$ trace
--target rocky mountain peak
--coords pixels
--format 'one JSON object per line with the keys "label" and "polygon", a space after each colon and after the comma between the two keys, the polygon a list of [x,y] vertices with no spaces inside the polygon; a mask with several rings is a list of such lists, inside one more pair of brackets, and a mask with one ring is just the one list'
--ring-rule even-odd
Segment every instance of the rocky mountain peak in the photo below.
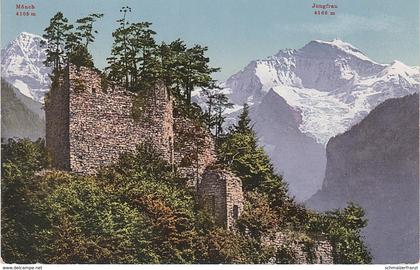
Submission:
{"label": "rocky mountain peak", "polygon": [[25,32],[22,32],[1,51],[2,58],[1,62],[2,74],[2,78],[19,90],[22,94],[35,100],[36,101],[43,102],[45,93],[48,91],[50,83],[50,79],[48,75],[50,72],[50,68],[46,67],[43,62],[46,58],[45,49],[41,47],[41,42],[43,39],[41,36]]}
{"label": "rocky mountain peak", "polygon": [[[289,105],[302,112],[302,118],[301,131],[315,138],[319,142],[325,145],[329,138],[343,132],[366,116],[368,112],[380,103],[389,98],[398,97],[417,92],[419,81],[419,72],[417,67],[410,67],[396,60],[391,64],[379,64],[367,57],[363,52],[352,45],[339,39],[329,41],[313,40],[298,50],[290,49],[281,50],[276,54],[265,59],[253,61],[241,71],[230,77],[224,84],[233,102],[239,105],[246,103],[257,106],[271,88],[279,95],[284,98]],[[320,121],[326,124],[320,126]]]}

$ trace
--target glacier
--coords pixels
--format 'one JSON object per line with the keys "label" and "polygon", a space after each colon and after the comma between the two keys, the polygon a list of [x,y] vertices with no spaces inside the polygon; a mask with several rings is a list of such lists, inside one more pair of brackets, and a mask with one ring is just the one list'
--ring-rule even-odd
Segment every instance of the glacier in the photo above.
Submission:
{"label": "glacier", "polygon": [[380,64],[370,59],[358,49],[346,42],[337,39],[329,42],[317,40],[310,42],[302,48],[298,50],[289,49],[281,50],[276,54],[265,59],[251,62],[245,69],[230,77],[222,86],[235,105],[246,103],[252,106],[257,106],[265,94],[271,89],[286,100],[288,104],[301,113],[302,121],[299,126],[301,132],[313,137],[318,142],[325,145],[331,137],[343,133],[366,116],[372,109],[385,100],[403,96],[417,92],[419,84],[419,67],[410,67],[397,60],[390,64]]}

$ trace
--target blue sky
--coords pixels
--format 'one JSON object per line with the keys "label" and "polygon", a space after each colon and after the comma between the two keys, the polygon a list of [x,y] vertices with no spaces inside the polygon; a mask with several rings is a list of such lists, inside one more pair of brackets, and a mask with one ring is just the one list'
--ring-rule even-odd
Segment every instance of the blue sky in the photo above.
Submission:
{"label": "blue sky", "polygon": [[[191,45],[195,43],[207,45],[213,66],[221,67],[222,71],[214,77],[224,79],[240,70],[252,60],[263,58],[276,53],[280,48],[300,48],[313,39],[329,40],[339,38],[354,45],[375,61],[383,63],[391,62],[396,59],[410,65],[419,65],[419,0],[413,0],[321,0],[147,0],[57,0],[53,1],[41,0],[29,0],[22,3],[35,5],[36,17],[16,17],[16,4],[22,1],[5,0],[1,2],[2,48],[22,31],[41,34],[51,18],[56,12],[61,11],[72,21],[93,12],[105,13],[104,19],[96,25],[99,32],[97,39],[91,48],[96,64],[100,69],[104,67],[112,45],[111,33],[116,27],[116,20],[120,17],[119,10],[121,6],[130,6],[133,10],[129,17],[131,21],[149,21],[153,23],[153,29],[158,33],[156,39],[160,41],[171,41],[177,38],[181,38]],[[312,4],[334,4],[338,6],[335,16],[313,15]]]}

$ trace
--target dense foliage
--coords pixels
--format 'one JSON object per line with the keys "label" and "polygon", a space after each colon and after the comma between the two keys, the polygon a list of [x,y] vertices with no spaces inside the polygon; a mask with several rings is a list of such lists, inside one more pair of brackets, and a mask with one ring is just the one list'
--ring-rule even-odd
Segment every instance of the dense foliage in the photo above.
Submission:
{"label": "dense foliage", "polygon": [[32,143],[26,139],[18,142],[12,141],[3,146],[2,181],[2,256],[6,262],[25,263],[220,263],[234,262],[241,263],[251,262],[245,248],[249,242],[245,237],[217,227],[209,216],[198,210],[192,193],[172,173],[171,167],[157,156],[151,148],[144,146],[139,148],[135,153],[123,155],[116,164],[104,169],[97,176],[85,177],[58,171],[41,171],[48,167],[48,159],[42,142]]}
{"label": "dense foliage", "polygon": [[2,144],[1,185],[2,190],[1,202],[2,246],[2,258],[9,258],[14,262],[23,262],[36,259],[36,255],[31,252],[37,248],[35,243],[31,240],[36,232],[38,218],[31,208],[31,202],[27,200],[26,194],[31,193],[31,185],[30,181],[36,172],[48,166],[49,162],[42,140],[34,143],[28,140],[23,140],[19,142],[9,140],[8,144]]}
{"label": "dense foliage", "polygon": [[[33,143],[26,140],[18,142],[12,141],[3,147],[2,180],[2,256],[6,262],[26,263],[191,263],[196,261],[196,244],[201,236],[199,228],[206,225],[208,230],[213,230],[210,222],[202,223],[193,198],[189,190],[177,184],[175,177],[171,175],[169,166],[147,147],[140,147],[136,153],[122,156],[118,163],[105,169],[96,176],[87,177],[74,175],[58,171],[38,171],[48,167],[48,160],[41,142]],[[211,261],[200,254],[202,260]]]}
{"label": "dense foliage", "polygon": [[117,163],[104,169],[95,176],[79,176],[52,170],[45,170],[49,163],[42,141],[34,143],[26,140],[18,141],[11,141],[3,147],[2,180],[2,257],[6,262],[25,263],[222,263],[248,263],[267,262],[269,253],[250,236],[233,232],[216,226],[211,217],[198,209],[192,193],[172,173],[171,166],[165,162],[149,147],[141,145],[135,153],[123,155]]}
{"label": "dense foliage", "polygon": [[[170,166],[148,145],[139,146],[134,153],[122,155],[118,162],[102,170],[95,176],[80,176],[49,169],[49,160],[42,140],[34,143],[27,140],[15,141],[11,140],[2,146],[2,256],[6,262],[27,263],[229,263],[295,263],[294,252],[287,246],[277,248],[263,240],[274,236],[279,231],[294,231],[299,233],[294,240],[299,241],[322,235],[330,241],[335,249],[333,254],[335,263],[370,263],[370,254],[363,244],[359,231],[367,224],[362,209],[352,204],[347,209],[320,214],[313,213],[298,205],[287,196],[287,189],[281,177],[276,176],[263,152],[255,151],[244,152],[237,155],[238,159],[225,165],[243,169],[235,171],[244,181],[245,193],[245,204],[244,211],[238,220],[234,232],[217,226],[209,214],[199,209],[193,193],[185,184],[184,179],[178,178]],[[238,124],[222,144],[220,152],[226,149],[226,145],[235,136],[249,132],[248,136],[253,136],[245,111]],[[241,156],[252,152],[258,155],[258,160]],[[220,158],[228,156],[225,152],[221,153]],[[248,138],[245,142],[255,142]]]}
{"label": "dense foliage", "polygon": [[308,231],[320,231],[324,234],[327,235],[333,247],[333,257],[335,262],[352,264],[371,263],[372,257],[369,251],[363,242],[364,240],[361,234],[361,229],[367,226],[367,219],[363,217],[365,214],[362,208],[351,202],[345,209],[332,211],[324,213],[311,214],[306,224]]}

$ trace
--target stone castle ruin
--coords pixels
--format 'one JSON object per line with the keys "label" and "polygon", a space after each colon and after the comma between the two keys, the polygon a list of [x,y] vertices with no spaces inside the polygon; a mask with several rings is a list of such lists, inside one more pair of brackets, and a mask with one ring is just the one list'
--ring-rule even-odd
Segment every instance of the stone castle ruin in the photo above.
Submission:
{"label": "stone castle ruin", "polygon": [[[200,191],[199,194],[211,193],[216,198],[215,203],[210,205],[220,224],[229,227],[234,223],[233,219],[238,217],[243,206],[242,184],[239,178],[224,170],[211,168],[216,161],[214,141],[210,133],[200,125],[180,114],[174,115],[174,105],[173,99],[164,85],[159,83],[142,98],[141,109],[139,118],[134,117],[133,104],[136,94],[126,91],[123,87],[109,83],[105,86],[99,72],[85,67],[77,68],[71,65],[64,72],[59,81],[59,87],[53,87],[46,99],[46,145],[52,157],[54,167],[63,170],[85,175],[94,174],[100,168],[116,161],[122,153],[135,150],[136,146],[142,143],[147,143],[154,147],[164,160],[177,167],[180,174],[189,179],[188,185]],[[212,201],[199,200],[203,203],[212,203]]]}
{"label": "stone castle ruin", "polygon": [[[195,189],[200,205],[214,216],[216,223],[230,229],[244,209],[244,198],[241,179],[230,172],[217,166],[214,141],[209,131],[199,124],[177,112],[173,98],[164,85],[158,83],[147,94],[142,96],[140,110],[135,112],[133,104],[139,96],[114,83],[105,81],[97,71],[84,67],[78,68],[70,64],[64,71],[58,82],[58,86],[52,87],[46,98],[45,106],[46,116],[46,146],[52,157],[54,168],[84,175],[95,174],[99,168],[115,162],[122,153],[133,151],[138,144],[147,143],[154,147],[164,160],[173,165],[181,175],[189,180],[188,185]],[[328,243],[320,242],[316,252],[317,263],[332,263],[331,247]],[[307,263],[305,252],[297,244],[294,248],[300,257],[299,263]],[[284,242],[282,238],[269,242],[280,247]]]}

